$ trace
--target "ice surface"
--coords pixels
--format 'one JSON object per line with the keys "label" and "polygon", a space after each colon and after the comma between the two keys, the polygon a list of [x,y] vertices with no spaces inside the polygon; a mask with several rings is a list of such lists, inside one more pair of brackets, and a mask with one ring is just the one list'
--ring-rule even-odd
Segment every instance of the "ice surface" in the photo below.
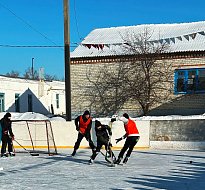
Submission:
{"label": "ice surface", "polygon": [[[201,151],[185,151],[163,150],[135,150],[131,156],[127,164],[123,166],[119,165],[115,167],[109,167],[104,158],[101,154],[98,155],[93,165],[89,165],[88,161],[91,154],[91,149],[79,149],[75,157],[70,156],[72,149],[57,150],[61,154],[54,156],[41,155],[38,157],[33,157],[28,154],[17,153],[16,157],[0,158],[0,167],[4,169],[0,171],[0,189],[21,190],[25,190],[29,189],[36,190],[65,190],[88,189],[97,190],[101,189],[120,190],[129,190],[133,189],[144,190],[148,189],[161,190],[205,190],[205,152]],[[117,157],[119,151],[115,150],[114,152]]]}
{"label": "ice surface", "polygon": [[[58,150],[59,155],[53,156],[41,155],[37,157],[33,157],[26,153],[17,153],[16,157],[0,158],[0,189],[21,190],[65,190],[88,189],[97,190],[101,189],[120,190],[130,190],[134,189],[143,190],[149,189],[156,190],[205,190],[205,151],[153,150],[140,150],[134,151],[127,164],[123,166],[119,165],[115,167],[109,167],[104,158],[100,153],[92,165],[87,164],[90,156],[91,156],[91,149],[79,149],[76,155],[74,158],[70,156],[72,149],[64,149],[62,150]],[[32,113],[12,113],[12,119],[46,119],[48,118],[40,114]],[[180,116],[158,117],[151,117],[135,118],[138,119],[164,119],[168,118],[177,119],[182,119],[186,118],[191,119],[203,119],[205,116],[201,115],[202,116],[192,116],[186,117]],[[115,150],[114,152],[117,157],[119,151]],[[0,113],[1,118],[6,113]],[[103,118],[101,120],[109,121],[109,119]],[[51,119],[60,119],[56,117]]]}

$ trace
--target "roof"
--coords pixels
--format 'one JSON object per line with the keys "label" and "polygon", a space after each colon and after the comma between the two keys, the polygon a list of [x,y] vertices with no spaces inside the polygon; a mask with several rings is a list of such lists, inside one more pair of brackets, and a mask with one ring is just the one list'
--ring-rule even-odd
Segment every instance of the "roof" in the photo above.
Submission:
{"label": "roof", "polygon": [[160,43],[164,41],[170,44],[170,51],[173,52],[201,51],[205,51],[205,21],[198,22],[185,23],[163,24],[150,24],[131,26],[116,27],[95,29],[89,33],[81,43],[71,54],[71,58],[90,57],[108,56],[115,55],[117,51],[119,56],[120,52],[120,47],[125,41],[121,37],[125,35],[130,32],[134,32],[136,35],[142,33],[147,27],[153,33],[150,39],[149,43]]}

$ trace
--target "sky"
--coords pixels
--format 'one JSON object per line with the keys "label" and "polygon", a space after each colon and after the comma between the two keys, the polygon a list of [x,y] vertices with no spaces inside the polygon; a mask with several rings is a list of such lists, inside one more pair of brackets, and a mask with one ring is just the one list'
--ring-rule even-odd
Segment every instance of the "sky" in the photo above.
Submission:
{"label": "sky", "polygon": [[[32,66],[32,59],[33,61],[34,69],[38,71],[42,66],[46,74],[56,76],[61,79],[64,77],[64,50],[62,46],[64,45],[64,33],[63,0],[0,0],[0,74],[3,75],[12,71],[19,71],[21,76],[28,68]],[[97,28],[101,28],[123,26],[130,26],[142,24],[177,23],[204,21],[205,17],[204,13],[205,1],[201,0],[128,0],[69,0],[70,30],[71,51],[93,30]],[[32,46],[45,46],[36,48]],[[44,47],[46,46],[53,46],[51,47]]]}

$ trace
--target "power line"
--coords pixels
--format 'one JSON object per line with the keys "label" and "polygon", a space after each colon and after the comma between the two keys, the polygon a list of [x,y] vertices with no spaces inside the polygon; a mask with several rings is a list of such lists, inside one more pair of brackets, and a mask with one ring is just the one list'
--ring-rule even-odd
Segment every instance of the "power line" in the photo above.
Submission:
{"label": "power line", "polygon": [[76,0],[74,0],[74,14],[76,27],[77,33],[80,40],[82,40],[83,39],[80,34],[79,31],[78,23],[77,19],[76,8]]}
{"label": "power line", "polygon": [[[14,45],[0,44],[0,47],[9,48],[62,48],[65,46],[58,45],[50,39],[45,35],[36,29],[30,24],[26,21],[16,14],[10,9],[4,5],[0,2],[0,6],[1,6],[8,11],[22,22],[34,31],[36,32],[45,38],[45,39],[54,44],[54,46],[37,45],[36,46],[34,45]],[[81,41],[82,37],[81,39],[78,28],[76,13],[76,10],[73,11],[75,11],[75,16],[76,24],[78,35]],[[74,48],[78,46],[80,44],[76,42],[71,42],[71,44],[76,44],[74,45],[69,46]],[[73,8],[75,9],[75,7]]]}
{"label": "power line", "polygon": [[34,31],[41,35],[43,37],[50,42],[57,46],[57,44],[50,39],[45,35],[38,30],[36,29],[26,21],[17,15],[10,9],[1,3],[0,4],[1,6],[8,11],[22,22]]}
{"label": "power line", "polygon": [[[61,48],[65,46],[56,45],[54,46],[38,45],[8,45],[0,44],[0,47],[9,48]],[[77,45],[73,46],[75,45],[69,47],[77,47]]]}

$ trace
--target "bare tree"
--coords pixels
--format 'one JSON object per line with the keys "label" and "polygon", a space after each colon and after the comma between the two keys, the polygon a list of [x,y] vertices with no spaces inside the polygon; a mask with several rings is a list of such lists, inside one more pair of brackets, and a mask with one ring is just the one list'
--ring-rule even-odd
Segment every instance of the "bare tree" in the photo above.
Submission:
{"label": "bare tree", "polygon": [[169,45],[165,42],[159,40],[155,42],[151,41],[152,34],[148,28],[145,28],[143,32],[137,35],[133,33],[128,35],[123,38],[125,42],[123,49],[124,54],[130,54],[136,56],[130,63],[130,73],[132,77],[129,78],[127,82],[129,91],[128,97],[131,99],[137,99],[137,100],[141,107],[143,112],[143,115],[147,115],[151,108],[158,104],[162,103],[168,99],[171,93],[173,81],[172,80],[173,71],[171,62],[165,60],[162,55],[170,50]]}
{"label": "bare tree", "polygon": [[121,36],[124,42],[122,48],[121,46],[122,57],[129,57],[129,61],[121,61],[117,63],[103,65],[103,67],[99,65],[99,67],[93,76],[91,71],[87,71],[87,78],[89,82],[85,91],[90,95],[90,106],[100,115],[111,115],[122,109],[126,102],[135,102],[137,101],[142,110],[143,115],[147,115],[151,108],[160,103],[168,99],[169,95],[171,94],[172,84],[172,75],[173,75],[171,63],[162,58],[163,53],[167,53],[169,50],[169,45],[165,42],[152,42],[151,39],[152,34],[146,27],[143,32],[139,34],[132,33],[128,33],[124,36]]}
{"label": "bare tree", "polygon": [[12,70],[11,72],[6,73],[6,76],[12,77],[16,78],[19,77],[20,73],[17,71]]}
{"label": "bare tree", "polygon": [[31,66],[30,68],[29,66],[26,71],[25,69],[25,73],[23,75],[24,78],[29,79],[33,79],[38,80],[39,79],[39,75],[37,70],[32,70]]}
{"label": "bare tree", "polygon": [[55,80],[58,81],[59,80],[57,76],[55,75],[45,74],[45,77],[44,75],[45,80],[51,81]]}
{"label": "bare tree", "polygon": [[[26,68],[28,69],[24,71],[26,72],[23,74],[23,78],[29,79],[33,79],[38,80],[39,78],[39,74],[37,70],[33,70],[29,67],[30,68]],[[50,81],[54,80],[59,81],[65,81],[63,77],[60,79],[55,75],[45,74],[44,77],[44,79]],[[16,78],[21,77],[20,74],[20,72],[18,71],[11,70],[13,71],[6,73],[6,76],[12,77]]]}
{"label": "bare tree", "polygon": [[114,64],[108,64],[102,65],[97,69],[97,73],[93,74],[96,76],[93,76],[91,70],[87,71],[86,76],[89,82],[84,94],[89,94],[90,105],[90,108],[95,110],[97,116],[107,116],[115,114],[118,110],[122,108],[124,104],[127,100],[126,86],[125,81],[127,77],[128,79],[128,72],[129,68],[127,64],[121,64],[118,63]]}

